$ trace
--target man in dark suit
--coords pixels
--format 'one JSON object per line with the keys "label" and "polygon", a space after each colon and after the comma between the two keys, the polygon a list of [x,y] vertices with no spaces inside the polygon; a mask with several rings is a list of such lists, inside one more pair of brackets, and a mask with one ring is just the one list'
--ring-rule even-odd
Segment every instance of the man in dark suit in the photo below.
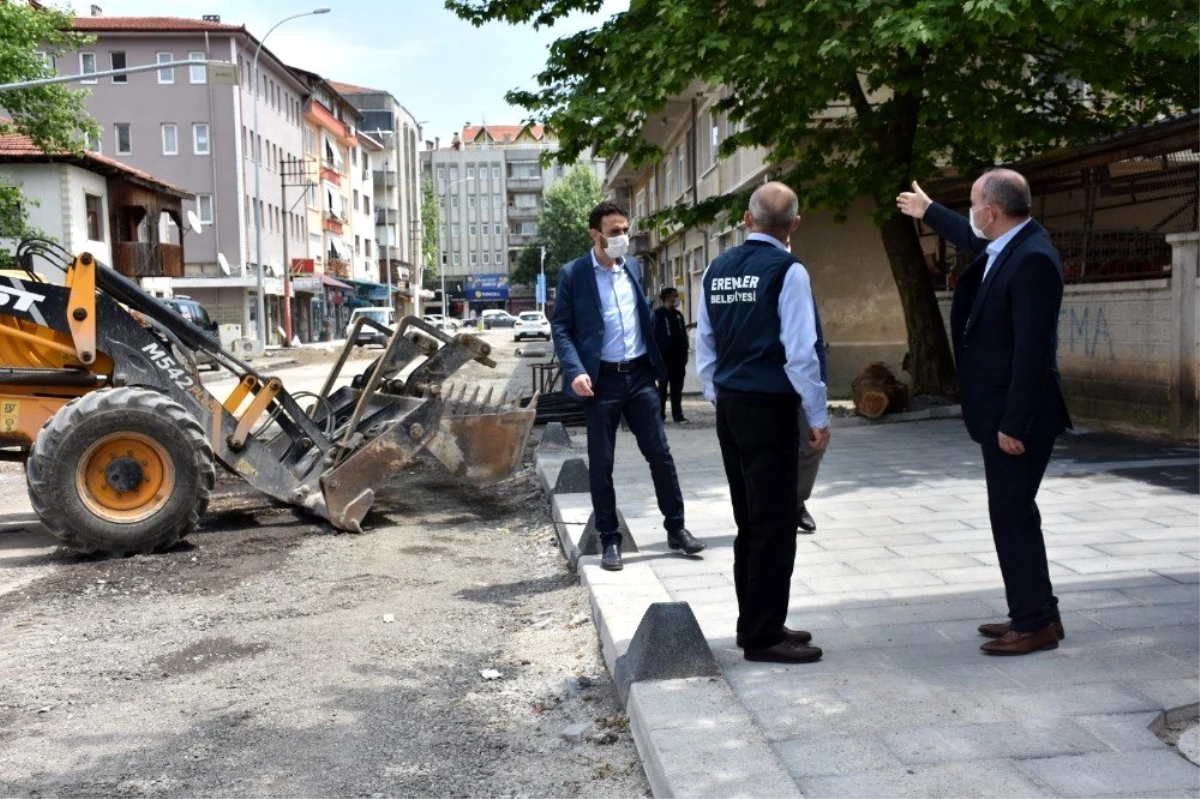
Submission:
{"label": "man in dark suit", "polygon": [[560,269],[552,321],[552,335],[562,367],[565,393],[583,401],[588,443],[590,488],[595,524],[603,545],[602,569],[622,570],[621,541],[612,476],[616,436],[619,419],[623,416],[649,466],[670,549],[693,555],[707,548],[684,527],[684,505],[673,458],[669,450],[660,414],[656,381],[666,377],[666,368],[654,339],[649,307],[642,290],[640,264],[627,256],[629,224],[626,212],[612,202],[597,204],[589,216],[589,231],[594,249]]}
{"label": "man in dark suit", "polygon": [[1071,426],[1056,365],[1057,325],[1063,293],[1063,276],[1059,256],[1045,230],[1030,218],[1031,198],[1027,181],[1013,170],[999,169],[987,172],[971,187],[971,207],[967,220],[932,200],[915,184],[896,198],[901,212],[921,220],[954,245],[977,256],[957,280],[949,324],[958,368],[964,422],[972,439],[982,446],[991,523],[1009,609],[1009,621],[980,625],[979,633],[994,640],[980,647],[989,655],[1021,655],[1056,647],[1064,634],[1050,579],[1036,496],[1057,436]]}
{"label": "man in dark suit", "polygon": [[677,309],[678,291],[673,287],[666,287],[660,291],[660,305],[653,313],[655,339],[666,368],[667,378],[659,382],[660,414],[664,421],[667,401],[669,394],[672,410],[672,418],[675,423],[683,424],[689,422],[682,414],[682,392],[689,354],[688,327],[682,313]]}

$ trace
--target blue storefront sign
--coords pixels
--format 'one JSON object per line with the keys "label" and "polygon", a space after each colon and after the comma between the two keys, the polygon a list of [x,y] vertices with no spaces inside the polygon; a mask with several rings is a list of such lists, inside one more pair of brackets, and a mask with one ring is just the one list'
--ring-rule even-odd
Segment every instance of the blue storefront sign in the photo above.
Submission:
{"label": "blue storefront sign", "polygon": [[469,301],[507,300],[510,296],[509,291],[508,276],[504,274],[494,274],[492,275],[477,275],[467,276],[464,287],[465,298]]}

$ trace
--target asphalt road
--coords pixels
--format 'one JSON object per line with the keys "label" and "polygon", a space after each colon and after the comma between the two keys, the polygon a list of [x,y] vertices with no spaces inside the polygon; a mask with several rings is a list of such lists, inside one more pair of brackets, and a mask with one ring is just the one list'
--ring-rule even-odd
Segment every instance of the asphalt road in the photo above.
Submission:
{"label": "asphalt road", "polygon": [[[648,788],[620,704],[601,660],[585,591],[563,564],[546,504],[529,468],[502,485],[480,490],[455,481],[434,461],[419,461],[382,489],[362,536],[337,534],[320,521],[268,502],[244,484],[225,476],[200,530],[170,553],[113,560],[84,558],[59,549],[30,519],[20,466],[0,468],[0,783],[0,795],[268,796],[647,796]],[[529,373],[502,334],[496,338],[498,370],[467,367],[459,379],[516,385]],[[291,390],[318,389],[328,365],[304,365],[276,370]],[[205,381],[219,395],[229,381]]]}

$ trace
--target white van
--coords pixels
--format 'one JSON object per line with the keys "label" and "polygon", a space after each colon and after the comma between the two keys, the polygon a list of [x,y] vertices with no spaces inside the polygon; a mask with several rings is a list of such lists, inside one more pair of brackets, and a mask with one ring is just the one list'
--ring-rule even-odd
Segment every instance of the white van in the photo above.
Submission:
{"label": "white van", "polygon": [[385,347],[391,330],[395,327],[395,309],[383,307],[361,307],[352,311],[346,330],[346,335],[348,339],[355,324],[360,317],[366,317],[379,324],[385,325],[390,331],[386,335],[373,326],[364,323],[357,336],[356,345],[375,344]]}

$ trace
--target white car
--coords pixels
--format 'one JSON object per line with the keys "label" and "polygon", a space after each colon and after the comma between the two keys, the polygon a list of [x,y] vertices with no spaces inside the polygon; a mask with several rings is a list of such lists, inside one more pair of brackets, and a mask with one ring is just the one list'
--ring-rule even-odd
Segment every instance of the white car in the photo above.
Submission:
{"label": "white car", "polygon": [[430,314],[423,317],[425,321],[433,326],[437,330],[450,334],[458,333],[460,326],[457,320],[447,318],[439,314]]}
{"label": "white car", "polygon": [[551,325],[543,313],[534,311],[535,312],[523,312],[519,314],[513,327],[514,341],[520,341],[526,338],[542,338],[548,341],[551,339]]}
{"label": "white car", "polygon": [[[364,316],[391,329],[395,324],[395,313],[393,309],[381,307],[373,307],[371,308],[358,308],[353,311],[346,327],[346,337],[350,335],[357,319]],[[364,324],[358,334],[355,345],[374,344],[385,346],[389,337],[375,328]]]}

